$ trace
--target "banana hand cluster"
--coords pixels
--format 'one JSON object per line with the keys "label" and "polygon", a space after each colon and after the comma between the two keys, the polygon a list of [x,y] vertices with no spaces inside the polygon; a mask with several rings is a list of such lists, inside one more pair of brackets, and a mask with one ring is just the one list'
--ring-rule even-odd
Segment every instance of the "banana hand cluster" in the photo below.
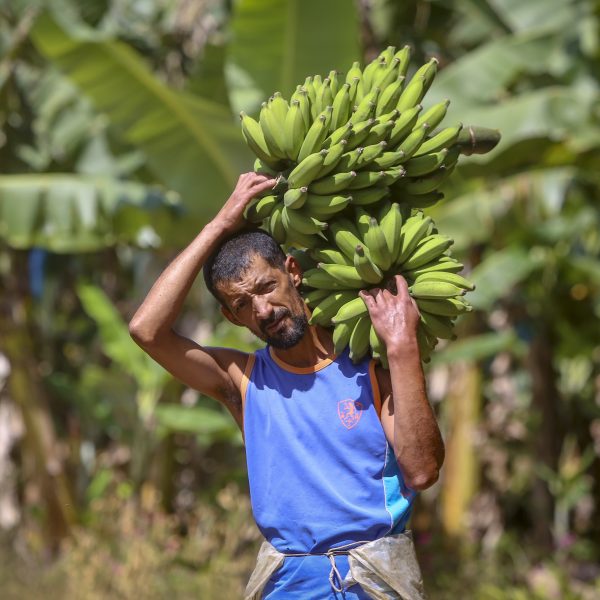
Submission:
{"label": "banana hand cluster", "polygon": [[357,294],[360,289],[388,285],[397,273],[404,275],[421,311],[419,342],[422,359],[427,361],[438,339],[452,338],[453,318],[471,309],[462,297],[472,284],[456,273],[463,267],[448,255],[452,240],[438,234],[430,218],[421,212],[444,197],[438,189],[454,169],[461,154],[483,153],[492,149],[500,139],[498,131],[457,124],[440,128],[449,104],[448,99],[423,110],[422,102],[437,73],[437,59],[431,59],[407,79],[410,56],[408,45],[398,51],[390,46],[363,69],[355,62],[344,77],[336,71],[307,78],[286,101],[278,91],[262,106],[258,121],[241,112],[242,135],[257,157],[253,169],[279,178],[275,189],[247,206],[245,218],[262,226],[288,251],[293,247],[304,269],[305,298],[312,310],[312,323],[334,327],[334,341],[337,353],[349,344],[352,359],[358,361],[369,351],[386,365],[385,347],[374,329],[364,303]]}
{"label": "banana hand cluster", "polygon": [[427,361],[439,339],[453,339],[454,318],[472,309],[462,296],[475,287],[458,273],[464,266],[448,255],[453,240],[436,232],[432,218],[423,215],[422,211],[402,208],[399,203],[384,201],[375,213],[370,214],[360,207],[355,207],[350,215],[332,221],[327,235],[330,246],[303,250],[294,249],[293,254],[304,269],[303,285],[307,291],[305,299],[312,311],[311,323],[333,328],[336,353],[349,344],[351,358],[358,362],[369,350],[373,356],[387,366],[385,346],[371,323],[366,305],[358,294],[360,289],[393,286],[395,273],[403,274],[409,286],[409,292],[416,301],[421,315],[418,340],[422,360]]}

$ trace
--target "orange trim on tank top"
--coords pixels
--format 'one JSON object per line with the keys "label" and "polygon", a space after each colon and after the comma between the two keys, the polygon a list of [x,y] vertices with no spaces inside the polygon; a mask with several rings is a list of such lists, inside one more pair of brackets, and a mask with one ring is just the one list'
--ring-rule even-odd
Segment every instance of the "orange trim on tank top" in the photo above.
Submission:
{"label": "orange trim on tank top", "polygon": [[323,359],[313,366],[305,367],[297,367],[289,364],[280,359],[274,352],[272,347],[269,347],[269,352],[272,359],[278,366],[287,371],[297,374],[312,374],[326,367],[334,361],[337,357],[337,355]]}
{"label": "orange trim on tank top", "polygon": [[381,416],[382,403],[379,386],[375,370],[377,364],[375,360],[371,360],[369,367],[369,373],[374,401],[377,414],[380,418]]}

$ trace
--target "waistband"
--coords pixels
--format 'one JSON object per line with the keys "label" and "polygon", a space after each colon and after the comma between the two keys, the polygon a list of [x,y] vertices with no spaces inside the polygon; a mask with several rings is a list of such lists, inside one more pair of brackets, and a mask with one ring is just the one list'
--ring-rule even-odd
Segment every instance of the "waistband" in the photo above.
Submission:
{"label": "waistband", "polygon": [[331,548],[324,552],[294,553],[281,553],[286,557],[327,556],[331,565],[331,569],[329,575],[329,582],[333,591],[336,593],[343,593],[343,579],[336,565],[335,560],[335,555],[348,555],[350,551],[363,545],[369,543],[369,541],[357,541],[333,548]]}

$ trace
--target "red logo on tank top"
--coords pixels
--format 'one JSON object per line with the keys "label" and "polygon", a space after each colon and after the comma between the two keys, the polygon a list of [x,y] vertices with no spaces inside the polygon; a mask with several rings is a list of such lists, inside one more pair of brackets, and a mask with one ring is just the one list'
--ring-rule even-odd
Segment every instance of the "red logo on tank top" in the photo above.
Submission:
{"label": "red logo on tank top", "polygon": [[338,414],[343,425],[348,429],[354,428],[358,423],[362,415],[363,407],[360,402],[350,399],[346,399],[338,402]]}

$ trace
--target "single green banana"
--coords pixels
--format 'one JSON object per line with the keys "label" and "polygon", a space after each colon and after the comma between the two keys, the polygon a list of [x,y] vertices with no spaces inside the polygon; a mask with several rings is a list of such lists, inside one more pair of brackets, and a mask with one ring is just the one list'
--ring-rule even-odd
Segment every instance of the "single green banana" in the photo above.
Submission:
{"label": "single green banana", "polygon": [[388,113],[393,110],[394,110],[398,103],[403,88],[404,80],[404,76],[398,76],[395,81],[394,81],[384,88],[379,97],[375,111],[376,117]]}
{"label": "single green banana", "polygon": [[328,148],[328,151],[324,159],[322,167],[315,179],[320,179],[335,170],[344,170],[342,169],[337,169],[341,158],[345,152],[347,141],[342,139],[341,141]]}
{"label": "single green banana", "polygon": [[354,221],[358,232],[362,240],[364,241],[364,234],[368,231],[370,224],[371,215],[365,210],[359,206],[354,207]]}
{"label": "single green banana", "polygon": [[437,298],[446,298],[460,296],[465,294],[466,290],[448,282],[436,281],[419,281],[409,287],[409,291],[413,297],[418,298],[430,299]]}
{"label": "single green banana", "polygon": [[322,195],[333,194],[348,189],[351,183],[357,176],[356,171],[350,171],[348,172],[334,173],[311,183],[309,187],[309,192]]}
{"label": "single green banana", "polygon": [[312,108],[314,105],[316,100],[316,96],[314,84],[312,76],[307,76],[302,87],[306,90],[309,101],[309,107],[311,108],[311,112],[310,123],[313,119]]}
{"label": "single green banana", "polygon": [[380,88],[374,88],[362,99],[350,117],[350,122],[357,124],[372,117],[373,115],[380,92]]}
{"label": "single green banana", "polygon": [[365,146],[376,144],[383,141],[387,141],[393,128],[395,124],[393,120],[386,120],[386,121],[378,123],[372,127],[370,132],[364,142]]}
{"label": "single green banana", "polygon": [[397,58],[399,60],[398,69],[398,73],[402,76],[406,76],[410,60],[411,52],[410,46],[406,45],[394,54],[394,58]]}
{"label": "single green banana", "polygon": [[349,346],[350,350],[349,355],[350,359],[355,363],[359,361],[367,354],[369,347],[369,335],[371,323],[368,316],[361,316],[358,320],[352,331],[349,342]]}
{"label": "single green banana", "polygon": [[347,138],[348,143],[347,148],[348,151],[356,148],[362,145],[364,141],[369,136],[371,129],[377,122],[376,120],[371,118],[356,124],[351,124],[353,128],[351,134]]}
{"label": "single green banana", "polygon": [[440,317],[424,311],[420,311],[420,321],[429,334],[441,339],[446,339],[450,340],[457,338],[453,330],[454,325],[449,317]]}
{"label": "single green banana", "polygon": [[275,92],[269,101],[270,108],[273,112],[276,119],[280,126],[283,126],[289,107],[288,102],[285,100],[280,92]]}
{"label": "single green banana", "polygon": [[397,264],[403,264],[409,257],[418,244],[428,233],[429,228],[432,223],[431,217],[424,217],[421,212],[406,220],[402,227],[402,247],[397,259]]}
{"label": "single green banana", "polygon": [[311,250],[317,247],[323,243],[322,232],[314,235],[309,235],[299,232],[291,226],[289,226],[286,232],[285,242],[287,246],[293,246],[299,248],[303,248]]}
{"label": "single green banana", "polygon": [[276,195],[269,195],[262,198],[256,198],[244,209],[244,218],[251,223],[259,223],[268,217],[269,217],[274,207],[280,202],[280,198]]}
{"label": "single green banana", "polygon": [[287,208],[297,209],[301,208],[305,204],[307,197],[308,188],[305,186],[300,188],[291,188],[287,190],[284,194],[283,201]]}
{"label": "single green banana", "polygon": [[431,130],[435,129],[442,121],[446,115],[450,100],[447,99],[434,105],[422,114],[414,127],[418,127],[426,123],[428,124]]}
{"label": "single green banana", "polygon": [[358,78],[359,80],[362,76],[362,70],[358,61],[355,61],[350,68],[346,74],[345,83],[351,83],[353,79]]}
{"label": "single green banana", "polygon": [[422,145],[423,141],[426,137],[429,130],[426,124],[414,130],[397,146],[396,150],[404,152],[403,162],[407,162],[412,157],[416,154]]}
{"label": "single green banana", "polygon": [[405,192],[412,195],[427,194],[436,191],[448,176],[451,171],[444,166],[443,166],[427,176],[418,178],[408,178],[403,182],[402,186]]}
{"label": "single green banana", "polygon": [[408,258],[403,263],[403,270],[412,270],[424,265],[440,256],[453,244],[453,240],[448,237],[435,234],[432,238],[419,244]]}
{"label": "single green banana", "polygon": [[356,246],[362,243],[355,225],[349,219],[341,218],[337,218],[330,223],[329,232],[329,238],[332,243],[353,262],[353,259]]}
{"label": "single green banana", "polygon": [[290,209],[284,207],[282,215],[284,225],[287,230],[293,229],[304,235],[313,235],[327,228],[327,223],[318,220],[298,210]]}
{"label": "single green banana", "polygon": [[341,291],[332,294],[328,297],[324,299],[316,305],[309,320],[310,324],[315,325],[330,326],[332,317],[337,314],[338,310],[345,305],[355,297],[356,297],[356,292],[352,291]]}
{"label": "single green banana", "polygon": [[275,169],[270,166],[264,161],[259,158],[256,158],[253,164],[253,169],[256,173],[268,175],[275,178],[280,175],[281,171]]}
{"label": "single green banana", "polygon": [[354,259],[354,266],[362,279],[366,282],[372,284],[376,284],[382,281],[383,277],[383,274],[379,268],[369,257],[366,253],[362,245],[357,245],[355,250]]}
{"label": "single green banana", "polygon": [[318,268],[324,271],[341,284],[344,288],[359,289],[364,286],[364,282],[353,265],[351,266],[335,264],[322,263],[318,263]]}
{"label": "single green banana", "polygon": [[298,156],[299,150],[307,132],[299,100],[292,100],[284,122],[284,149],[288,158],[292,160],[296,161]]}
{"label": "single green banana", "polygon": [[[363,89],[367,94],[371,89],[374,75],[380,67],[381,58],[377,57],[365,66],[363,70],[361,81]],[[385,58],[382,59],[385,61]]]}
{"label": "single green banana", "polygon": [[266,143],[262,129],[258,122],[243,111],[240,114],[242,129],[242,134],[247,144],[254,154],[270,167],[275,168],[280,157],[274,156]]}
{"label": "single green banana", "polygon": [[303,161],[306,157],[319,151],[328,133],[328,121],[326,113],[322,112],[314,121],[308,131],[303,141],[297,157],[298,162]]}
{"label": "single green banana", "polygon": [[336,95],[340,88],[343,83],[340,77],[340,72],[335,70],[331,70],[328,76],[330,83],[332,98],[333,99]]}
{"label": "single green banana", "polygon": [[350,84],[346,83],[339,90],[335,96],[332,106],[333,108],[330,129],[331,133],[332,133],[347,122],[350,114],[351,106],[349,89],[350,91]]}
{"label": "single green banana", "polygon": [[[350,136],[351,136],[353,131],[353,127],[352,123],[346,123],[337,129],[329,136],[325,140],[322,145],[323,148],[330,148],[342,141],[347,141]],[[348,149],[346,146],[346,150]]]}
{"label": "single green banana", "polygon": [[278,203],[273,209],[269,218],[267,228],[272,237],[280,244],[284,243],[286,239],[286,230],[283,224],[283,209],[284,207],[282,203]]}
{"label": "single green banana", "polygon": [[311,251],[311,255],[316,261],[331,264],[339,264],[341,265],[352,266],[353,262],[341,252],[332,248],[316,248]]}
{"label": "single green banana", "polygon": [[331,80],[327,76],[323,81],[322,85],[317,94],[317,110],[320,112],[324,111],[327,107],[332,106],[333,100],[333,95],[331,85]]}
{"label": "single green banana", "polygon": [[422,99],[425,94],[429,89],[436,75],[439,61],[434,57],[426,63],[419,68],[414,74],[413,78],[423,78],[423,89],[421,97],[419,100]]}
{"label": "single green banana", "polygon": [[390,186],[396,182],[405,175],[405,168],[401,165],[397,165],[387,169],[383,171],[384,175],[380,180],[380,184]]}
{"label": "single green banana", "polygon": [[424,84],[424,77],[413,77],[407,85],[406,84],[401,94],[396,107],[401,113],[418,105],[423,96]]}
{"label": "single green banana", "polygon": [[420,104],[407,110],[397,118],[389,136],[388,143],[388,148],[396,148],[412,131],[417,121],[422,108]]}
{"label": "single green banana", "polygon": [[349,93],[350,105],[350,109],[349,114],[351,114],[355,107],[359,104],[363,97],[362,90],[361,77],[355,77],[348,83],[350,84]]}
{"label": "single green banana", "polygon": [[380,225],[385,237],[388,250],[391,257],[391,263],[395,264],[400,253],[402,242],[402,214],[398,203],[392,203],[386,211],[380,217]]}
{"label": "single green banana", "polygon": [[382,141],[363,147],[362,151],[359,155],[352,169],[363,169],[371,163],[383,153],[387,145],[386,141]]}
{"label": "single green banana", "polygon": [[405,159],[405,153],[402,151],[393,151],[391,152],[385,152],[375,159],[373,162],[372,168],[376,167],[382,170],[401,164]]}
{"label": "single green banana", "polygon": [[392,256],[388,249],[384,232],[376,219],[373,216],[370,221],[369,228],[365,234],[364,238],[365,244],[368,249],[370,257],[377,267],[385,271],[389,269],[392,263]]}
{"label": "single green banana", "polygon": [[268,148],[271,155],[285,160],[286,156],[284,149],[284,144],[283,133],[284,123],[278,121],[278,117],[272,108],[272,105],[263,101],[259,117],[259,122]]}
{"label": "single green banana", "polygon": [[352,190],[351,195],[352,200],[351,203],[356,206],[364,206],[374,204],[386,197],[389,193],[389,189],[386,187],[380,187],[374,186],[362,189]]}
{"label": "single green banana", "polygon": [[326,220],[345,209],[351,201],[352,197],[348,195],[346,196],[334,194],[328,195],[308,194],[305,205],[305,210],[315,218]]}
{"label": "single green banana", "polygon": [[400,60],[392,57],[387,63],[385,69],[381,72],[375,74],[373,81],[373,87],[379,87],[383,91],[398,79],[398,68]]}
{"label": "single green banana", "polygon": [[364,302],[360,296],[356,297],[356,291],[352,291],[353,296],[342,305],[338,305],[338,309],[331,318],[331,322],[334,324],[345,322],[352,321],[358,317],[368,315],[368,309]]}
{"label": "single green banana", "polygon": [[303,117],[304,123],[305,132],[309,132],[308,131],[312,123],[311,108],[311,104],[310,100],[309,95],[304,86],[296,95],[295,99],[299,102],[299,106]]}
{"label": "single green banana", "polygon": [[338,194],[333,194],[326,196],[322,196],[318,194],[308,194],[305,205],[305,209],[309,214],[318,219],[327,219],[345,209],[352,199],[352,196],[342,196]]}
{"label": "single green banana", "polygon": [[445,128],[422,143],[418,150],[414,155],[415,157],[436,152],[449,147],[456,143],[462,127],[462,123],[452,127]]}
{"label": "single green banana", "polygon": [[383,171],[363,171],[358,173],[357,173],[355,177],[351,179],[346,189],[351,190],[358,190],[375,186],[382,186],[387,174]]}
{"label": "single green banana", "polygon": [[345,288],[335,279],[323,270],[316,268],[314,269],[310,269],[304,272],[302,280],[303,285],[319,289],[336,290],[341,290]]}
{"label": "single green banana", "polygon": [[453,273],[446,271],[430,271],[422,274],[416,278],[415,282],[428,281],[443,281],[450,283],[467,290],[471,291],[475,289],[475,285],[471,282],[457,273]]}
{"label": "single green banana", "polygon": [[353,170],[358,161],[360,156],[364,150],[364,147],[359,147],[352,150],[346,152],[341,156],[336,169],[340,172],[347,172]]}
{"label": "single green banana", "polygon": [[313,308],[320,302],[324,299],[328,297],[332,294],[331,290],[325,289],[316,289],[304,294],[304,301],[309,307]]}
{"label": "single green banana", "polygon": [[310,185],[322,169],[325,158],[329,150],[322,150],[309,155],[299,162],[299,163],[291,172],[288,176],[288,184],[289,188],[300,188]]}
{"label": "single green banana", "polygon": [[472,306],[462,299],[458,298],[439,298],[433,299],[417,298],[416,301],[419,309],[440,316],[448,316],[452,317],[461,315],[472,311]]}
{"label": "single green banana", "polygon": [[423,275],[431,273],[459,273],[464,267],[464,265],[456,260],[446,256],[443,256],[420,267],[406,271],[406,276],[414,280]]}
{"label": "single green banana", "polygon": [[333,337],[334,351],[336,355],[341,354],[349,344],[350,338],[355,324],[354,320],[350,322],[341,323],[335,326],[333,333]]}
{"label": "single green banana", "polygon": [[430,174],[437,170],[444,162],[448,153],[447,149],[440,150],[441,151],[413,158],[407,161],[404,165],[407,177],[419,177]]}

